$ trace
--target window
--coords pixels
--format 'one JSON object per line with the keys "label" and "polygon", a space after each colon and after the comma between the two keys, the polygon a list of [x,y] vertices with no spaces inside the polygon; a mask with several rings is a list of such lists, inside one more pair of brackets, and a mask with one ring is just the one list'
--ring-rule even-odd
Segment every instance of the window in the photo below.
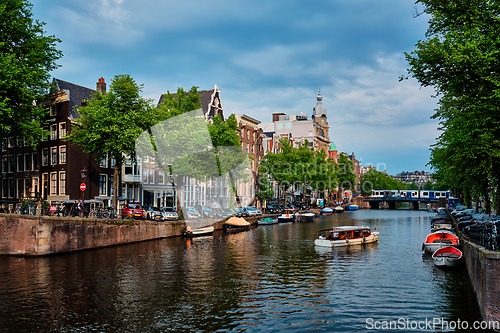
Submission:
{"label": "window", "polygon": [[66,123],[59,123],[59,138],[64,138],[66,135]]}
{"label": "window", "polygon": [[7,140],[8,139],[4,138],[2,140],[1,146],[2,144],[1,148],[2,152],[8,151],[7,150]]}
{"label": "window", "polygon": [[57,109],[56,105],[50,105],[50,116],[53,117],[51,116],[56,116],[57,114]]}
{"label": "window", "polygon": [[65,193],[65,184],[66,186],[65,179],[65,172],[60,172],[59,175],[59,193],[60,195],[64,195]]}
{"label": "window", "polygon": [[164,170],[159,170],[158,173],[158,184],[163,185],[164,183]]}
{"label": "window", "polygon": [[31,158],[32,163],[31,166],[32,164],[32,169],[33,171],[38,170],[38,160],[37,153],[33,153],[32,156],[32,160]]}
{"label": "window", "polygon": [[66,163],[66,146],[60,146],[59,149],[59,162],[62,164]]}
{"label": "window", "polygon": [[10,178],[8,179],[9,183],[9,198],[13,198],[14,196],[14,190],[15,190],[14,186],[15,182],[14,184],[14,179],[12,178]]}
{"label": "window", "polygon": [[111,157],[110,162],[110,168],[114,168],[116,165],[116,159],[115,157]]}
{"label": "window", "polygon": [[57,126],[58,125],[54,124],[50,126],[51,136],[50,134],[50,139],[52,140],[56,140],[57,138]]}
{"label": "window", "polygon": [[46,148],[42,150],[42,166],[44,166],[48,165],[49,161],[49,152],[47,148]]}
{"label": "window", "polygon": [[155,171],[154,169],[150,169],[149,172],[149,182],[150,184],[154,184],[154,179]]}
{"label": "window", "polygon": [[149,175],[148,169],[144,168],[143,171],[143,177],[142,182],[145,184],[149,183],[148,182],[148,173]]}
{"label": "window", "polygon": [[290,129],[292,127],[291,124],[292,126],[291,122],[287,122],[286,124],[285,122],[285,128]]}
{"label": "window", "polygon": [[30,169],[30,155],[31,154],[27,153],[25,154],[24,155],[24,171],[29,171]]}
{"label": "window", "polygon": [[109,177],[109,181],[110,195],[112,195],[113,194],[114,186],[113,182],[114,178],[114,176],[110,175]]}
{"label": "window", "polygon": [[56,147],[52,147],[51,150],[51,163],[52,165],[57,164],[58,158],[58,148]]}
{"label": "window", "polygon": [[106,185],[106,175],[101,174],[99,177],[99,195],[106,195],[107,191],[105,190],[107,189]]}
{"label": "window", "polygon": [[39,193],[39,179],[38,177],[34,177],[33,179],[32,190],[33,196],[37,196]]}
{"label": "window", "polygon": [[2,184],[2,196],[3,198],[7,198],[8,194],[8,183],[6,179],[3,179]]}
{"label": "window", "polygon": [[7,173],[8,171],[8,158],[5,154],[3,157],[2,155],[2,168],[1,172],[3,173]]}
{"label": "window", "polygon": [[16,171],[19,172],[24,171],[22,170],[23,164],[23,156],[22,154],[18,154],[17,157],[17,162]]}
{"label": "window", "polygon": [[246,139],[249,140],[250,140],[250,132],[247,128],[246,133]]}
{"label": "window", "polygon": [[14,139],[13,137],[9,137],[8,140],[8,148],[13,148],[14,146]]}
{"label": "window", "polygon": [[309,136],[314,136],[314,132],[313,131],[309,131]]}
{"label": "window", "polygon": [[14,155],[9,155],[9,168],[8,172],[10,173],[14,172],[15,168],[14,170]]}
{"label": "window", "polygon": [[102,158],[100,161],[99,166],[104,168],[107,167],[107,152]]}
{"label": "window", "polygon": [[48,141],[48,134],[46,133],[47,129],[45,126],[43,129],[44,133],[42,137],[42,141]]}
{"label": "window", "polygon": [[277,129],[283,129],[283,123],[277,123]]}
{"label": "window", "polygon": [[24,137],[18,136],[16,139],[16,143],[17,147],[21,147],[25,145],[24,142]]}
{"label": "window", "polygon": [[52,195],[56,195],[57,193],[57,173],[53,172],[55,173],[51,173],[50,182],[50,194]]}
{"label": "window", "polygon": [[133,170],[132,166],[125,166],[125,174],[128,175],[132,175],[132,170]]}

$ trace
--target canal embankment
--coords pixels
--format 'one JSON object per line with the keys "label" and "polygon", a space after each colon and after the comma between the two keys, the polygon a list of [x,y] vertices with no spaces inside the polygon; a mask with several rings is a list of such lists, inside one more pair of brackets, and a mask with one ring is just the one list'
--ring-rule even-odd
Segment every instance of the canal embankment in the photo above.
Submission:
{"label": "canal embankment", "polygon": [[[56,254],[145,241],[171,237],[177,237],[182,235],[181,231],[186,225],[185,221],[177,221],[159,222],[144,220],[109,220],[72,217],[41,216],[10,214],[0,214],[0,255],[30,255],[35,256]],[[212,225],[217,230],[222,229],[224,221],[205,220],[192,223],[205,226]],[[252,225],[264,216],[246,218]]]}
{"label": "canal embankment", "polygon": [[[500,285],[499,281],[500,273],[500,251],[493,251],[469,241],[463,234],[459,234],[465,263],[469,278],[477,299],[483,320],[488,321],[500,321]],[[458,232],[458,223],[450,213],[455,228]]]}

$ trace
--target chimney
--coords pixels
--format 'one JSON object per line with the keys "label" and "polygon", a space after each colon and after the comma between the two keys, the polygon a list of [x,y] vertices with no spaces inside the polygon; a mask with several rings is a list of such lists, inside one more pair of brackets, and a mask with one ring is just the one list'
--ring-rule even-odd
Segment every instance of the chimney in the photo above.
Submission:
{"label": "chimney", "polygon": [[106,92],[106,85],[105,81],[103,77],[99,78],[97,83],[96,86],[96,90],[99,92]]}

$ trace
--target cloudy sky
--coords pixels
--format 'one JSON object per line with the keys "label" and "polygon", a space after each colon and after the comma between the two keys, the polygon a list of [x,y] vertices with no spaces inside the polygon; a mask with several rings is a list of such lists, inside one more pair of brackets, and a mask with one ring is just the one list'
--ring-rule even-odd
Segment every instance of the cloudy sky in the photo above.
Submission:
{"label": "cloudy sky", "polygon": [[330,125],[330,137],[340,151],[352,153],[365,165],[373,165],[393,175],[402,171],[430,170],[428,166],[429,148],[439,134],[437,121],[430,118],[436,105],[432,89],[422,88],[412,79],[399,82],[399,76],[406,74],[407,63],[403,54],[413,50],[417,41],[425,38],[428,16],[413,17],[413,11],[423,9],[415,5],[414,0],[319,0],[311,1],[289,0],[182,0],[32,0],[34,17],[46,23],[46,32],[63,40],[59,47],[65,56],[59,61],[61,67],[52,73],[54,77],[94,89],[98,78],[104,77],[108,84],[115,75],[129,74],[140,84],[144,84],[143,95],[157,102],[161,93],[176,91],[178,87],[198,86],[200,90],[213,89],[215,84],[219,85],[225,114],[246,114],[263,122],[271,122],[272,113],[299,114],[303,111],[310,116],[320,89]]}

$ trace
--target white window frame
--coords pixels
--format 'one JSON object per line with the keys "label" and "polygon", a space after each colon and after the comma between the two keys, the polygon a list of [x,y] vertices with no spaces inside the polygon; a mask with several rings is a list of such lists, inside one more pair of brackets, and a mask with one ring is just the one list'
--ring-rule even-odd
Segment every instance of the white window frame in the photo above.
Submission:
{"label": "white window frame", "polygon": [[51,174],[50,172],[49,185],[49,191],[50,195],[57,195],[58,185],[58,176],[57,172],[52,172]]}
{"label": "white window frame", "polygon": [[[66,162],[67,154],[66,147],[64,144],[63,146],[59,146],[59,163],[61,164],[65,164]],[[63,151],[64,149],[64,153],[63,155]]]}
{"label": "white window frame", "polygon": [[60,124],[59,122],[59,138],[61,139],[65,137],[66,135],[66,124],[65,122],[61,122]]}
{"label": "white window frame", "polygon": [[[57,165],[58,163],[59,154],[58,147],[56,146],[50,148],[50,155],[49,157],[50,161],[50,165]],[[54,155],[56,160],[54,163]]]}
{"label": "white window frame", "polygon": [[[50,152],[48,148],[44,148],[43,150],[42,148],[42,160],[41,162],[42,166],[46,166],[49,165],[50,157]],[[45,161],[45,156],[47,156],[47,158]],[[44,153],[47,152],[46,154]]]}
{"label": "white window frame", "polygon": [[[107,186],[108,188],[107,179],[107,175],[105,174],[99,174],[99,196],[106,196],[107,194]],[[104,185],[104,191],[100,191],[102,190],[101,184],[103,183]],[[104,182],[101,182],[101,177],[104,176]]]}
{"label": "white window frame", "polygon": [[66,172],[64,171],[60,172],[59,173],[59,194],[61,195],[65,195],[66,193]]}
{"label": "white window frame", "polygon": [[58,128],[57,124],[51,124],[50,127],[50,140],[56,140],[58,138],[57,133],[57,126]]}
{"label": "white window frame", "polygon": [[164,170],[159,170],[158,173],[158,184],[160,185],[164,185],[165,181],[163,180],[165,179],[164,174],[165,174]]}

